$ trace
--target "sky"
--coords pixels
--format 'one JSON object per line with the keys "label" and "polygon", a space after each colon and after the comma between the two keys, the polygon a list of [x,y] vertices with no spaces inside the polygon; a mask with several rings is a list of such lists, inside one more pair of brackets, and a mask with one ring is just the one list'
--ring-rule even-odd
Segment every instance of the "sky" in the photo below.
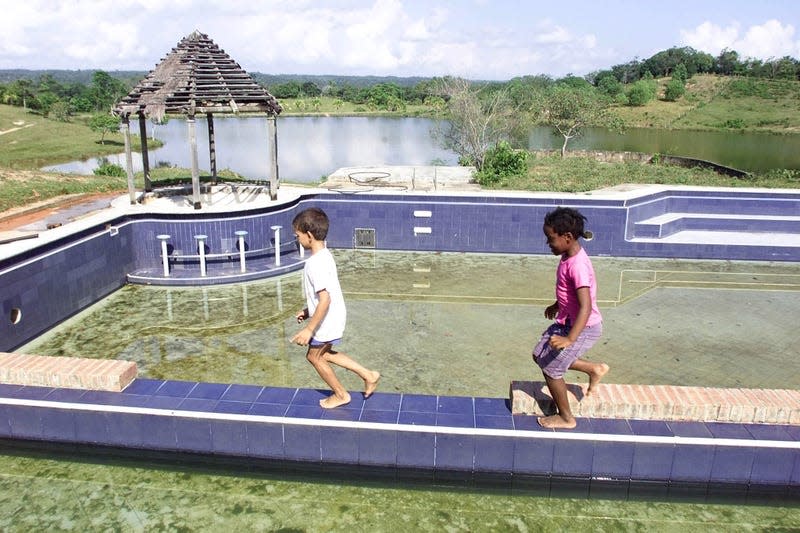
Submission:
{"label": "sky", "polygon": [[687,46],[716,56],[725,48],[737,51],[742,58],[768,59],[789,56],[800,59],[800,2],[791,0],[266,0],[0,0],[0,69],[151,70],[186,36],[197,30],[206,34],[248,72],[287,74],[407,76],[457,76],[478,80],[507,80],[518,76],[543,74],[556,78],[571,74],[582,76],[677,46]]}

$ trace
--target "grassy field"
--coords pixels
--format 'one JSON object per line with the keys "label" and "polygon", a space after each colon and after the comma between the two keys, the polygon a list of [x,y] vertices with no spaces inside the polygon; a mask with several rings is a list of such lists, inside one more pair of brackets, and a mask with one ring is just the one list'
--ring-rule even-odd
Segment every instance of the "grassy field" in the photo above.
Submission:
{"label": "grassy field", "polygon": [[[69,161],[120,153],[124,148],[124,140],[121,132],[107,133],[102,144],[100,134],[91,130],[87,125],[84,118],[77,117],[68,123],[48,119],[15,106],[0,105],[0,167],[14,169],[37,169],[48,165]],[[132,136],[133,148],[139,151],[138,136]],[[132,127],[138,132],[138,124]]]}
{"label": "grassy field", "polygon": [[[698,75],[687,81],[686,88],[686,95],[674,102],[669,102],[659,99],[650,101],[645,105],[640,107],[624,106],[616,106],[612,108],[612,113],[622,119],[626,126],[633,127],[691,129],[687,124],[681,123],[684,118],[693,114],[698,110],[710,105],[724,89],[729,79],[722,77],[710,75]],[[662,94],[669,78],[658,79],[659,89],[659,94]],[[708,129],[708,127],[699,127],[695,129]]]}

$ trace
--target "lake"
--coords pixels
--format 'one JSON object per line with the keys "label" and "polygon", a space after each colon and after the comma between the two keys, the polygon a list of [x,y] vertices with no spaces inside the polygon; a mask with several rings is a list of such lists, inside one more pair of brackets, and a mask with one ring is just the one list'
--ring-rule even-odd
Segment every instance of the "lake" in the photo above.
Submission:
{"label": "lake", "polygon": [[[296,182],[316,182],[341,167],[383,165],[455,165],[459,159],[456,154],[439,146],[432,134],[439,121],[422,118],[361,117],[278,117],[278,161],[281,180]],[[733,132],[707,132],[634,128],[620,134],[597,128],[588,128],[584,135],[570,142],[569,149],[587,149],[671,154],[705,160],[748,171],[762,171],[774,168],[800,169],[800,135],[779,135]],[[216,117],[214,121],[218,171],[227,168],[251,179],[267,179],[269,163],[266,119],[262,117]],[[172,119],[166,125],[156,126],[148,122],[148,134],[163,142],[165,146],[150,151],[150,166],[165,164],[191,168],[187,128],[184,119]],[[537,127],[532,130],[526,141],[529,149],[559,149],[562,141],[547,127]],[[209,166],[206,120],[197,119],[198,156],[201,172],[208,172]],[[90,174],[99,164],[98,158],[47,167],[43,170]],[[125,166],[125,154],[109,157],[110,162]],[[134,154],[134,169],[138,172],[142,168],[140,155]],[[135,123],[132,130],[139,131]]]}
{"label": "lake", "polygon": [[[440,147],[431,134],[438,124],[435,120],[420,118],[351,117],[281,117],[277,120],[279,173],[281,180],[296,182],[314,182],[342,167],[381,165],[455,165],[459,159],[457,155]],[[266,117],[215,117],[214,124],[218,171],[227,168],[251,179],[266,179],[268,175],[269,158]],[[149,151],[149,159],[151,168],[162,162],[191,169],[187,124],[183,119],[172,119],[166,125],[157,126],[147,121],[148,135],[164,142],[163,147]],[[205,119],[197,119],[198,160],[201,172],[209,172],[207,123]],[[45,167],[45,170],[90,174],[99,164],[98,158]],[[125,154],[108,157],[110,162],[125,166]],[[134,171],[142,170],[141,156],[134,153]],[[134,123],[131,130],[138,132],[138,124]]]}

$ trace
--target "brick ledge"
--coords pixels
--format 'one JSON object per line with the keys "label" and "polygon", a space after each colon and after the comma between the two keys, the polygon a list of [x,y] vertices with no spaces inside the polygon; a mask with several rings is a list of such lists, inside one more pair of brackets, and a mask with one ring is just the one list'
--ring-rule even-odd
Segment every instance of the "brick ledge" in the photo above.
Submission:
{"label": "brick ledge", "polygon": [[[586,385],[568,384],[570,405],[575,416],[593,418],[622,418],[656,420],[785,424],[800,425],[800,391],[790,390],[696,387],[661,385],[610,384],[600,383],[592,396],[585,396]],[[555,413],[555,408],[545,382],[512,381],[510,388],[512,414],[545,415]]]}
{"label": "brick ledge", "polygon": [[47,356],[0,352],[0,383],[4,384],[111,391],[120,392],[135,379],[138,373],[136,362],[114,360]]}

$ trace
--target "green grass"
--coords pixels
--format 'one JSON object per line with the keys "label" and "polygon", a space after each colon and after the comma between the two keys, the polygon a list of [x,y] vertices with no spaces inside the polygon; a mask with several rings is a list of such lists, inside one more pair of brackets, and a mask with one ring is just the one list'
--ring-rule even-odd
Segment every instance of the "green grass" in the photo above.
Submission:
{"label": "green grass", "polygon": [[64,195],[77,194],[92,194],[106,192],[122,191],[126,189],[126,178],[99,176],[87,176],[56,174],[39,174],[27,172],[17,173],[13,176],[9,176],[9,172],[0,168],[0,212]]}
{"label": "green grass", "polygon": [[684,168],[660,164],[624,163],[607,163],[584,157],[568,157],[564,159],[557,155],[545,155],[535,154],[530,157],[528,164],[528,173],[524,176],[511,177],[493,187],[498,189],[534,191],[569,192],[585,192],[625,184],[656,184],[735,187],[800,188],[800,171],[777,170],[764,174],[758,174],[745,178],[725,176],[708,169],[696,168]]}
{"label": "green grass", "polygon": [[[86,123],[86,117],[74,117],[69,123],[51,120],[17,107],[0,104],[0,131],[7,133],[0,135],[0,167],[15,169],[36,169],[49,165],[119,153],[124,150],[124,140],[122,134],[117,132],[106,134],[102,144],[100,134],[92,131]],[[140,150],[138,135],[132,135],[133,150]],[[149,141],[152,147],[161,145],[157,142]],[[132,130],[138,131],[138,124],[132,124]]]}
{"label": "green grass", "polygon": [[675,127],[694,129],[727,129],[731,127],[748,131],[779,133],[800,133],[800,82],[782,80],[738,79],[729,79],[720,92],[706,104],[696,108],[675,123]]}

